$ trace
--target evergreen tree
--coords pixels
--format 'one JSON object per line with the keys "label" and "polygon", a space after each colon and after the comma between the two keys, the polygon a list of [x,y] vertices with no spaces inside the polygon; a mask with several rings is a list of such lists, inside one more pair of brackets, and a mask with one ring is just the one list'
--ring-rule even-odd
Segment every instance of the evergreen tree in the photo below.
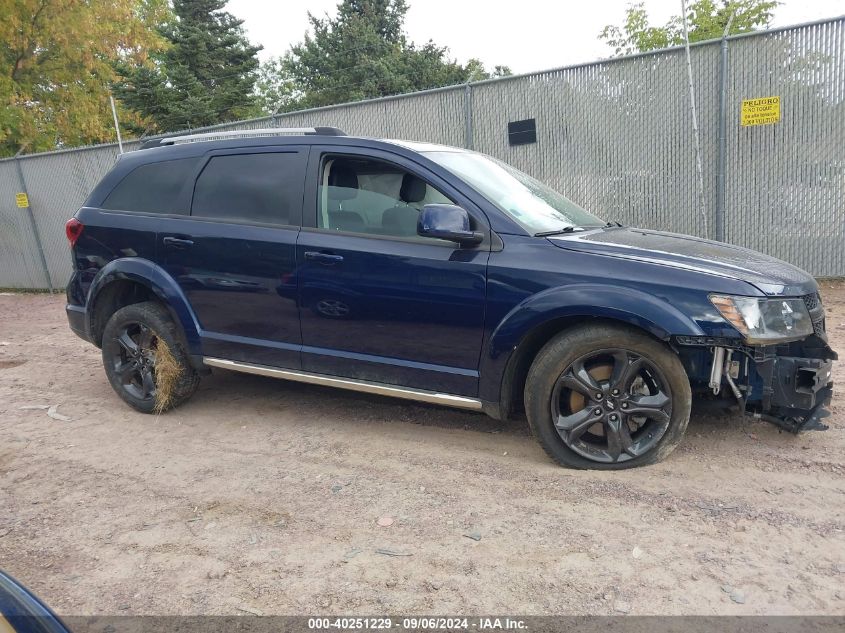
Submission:
{"label": "evergreen tree", "polygon": [[203,126],[245,118],[256,114],[258,109],[254,92],[258,65],[257,53],[262,47],[250,45],[242,29],[242,21],[223,10],[227,0],[173,0],[174,20],[162,26],[161,33],[170,44],[163,52],[153,57],[149,63],[140,65],[120,64],[117,69],[123,79],[114,86],[115,95],[128,107],[152,122],[154,128],[160,131],[170,131]]}
{"label": "evergreen tree", "polygon": [[[269,111],[315,107],[410,92],[491,77],[478,60],[471,60],[464,66],[448,57],[448,49],[430,41],[421,46],[409,42],[404,32],[404,23],[407,7],[405,0],[341,0],[335,17],[318,18],[309,13],[310,32],[281,59],[272,60],[262,68],[262,99]],[[508,67],[497,67],[494,76],[510,74]]]}

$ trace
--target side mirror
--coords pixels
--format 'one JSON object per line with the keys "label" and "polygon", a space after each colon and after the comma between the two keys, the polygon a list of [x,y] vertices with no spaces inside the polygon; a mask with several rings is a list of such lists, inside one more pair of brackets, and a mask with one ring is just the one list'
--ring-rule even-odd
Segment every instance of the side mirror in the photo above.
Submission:
{"label": "side mirror", "polygon": [[437,238],[452,241],[462,245],[478,244],[483,241],[483,233],[476,231],[472,231],[470,227],[470,219],[468,214],[463,208],[448,204],[426,204],[420,213],[418,221],[417,232],[420,236]]}

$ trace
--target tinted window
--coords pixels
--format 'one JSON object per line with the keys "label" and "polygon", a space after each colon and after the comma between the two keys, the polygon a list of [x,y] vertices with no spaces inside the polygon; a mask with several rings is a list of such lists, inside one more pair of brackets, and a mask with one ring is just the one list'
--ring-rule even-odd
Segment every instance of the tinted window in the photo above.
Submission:
{"label": "tinted window", "polygon": [[192,215],[210,218],[277,224],[297,224],[302,198],[304,171],[300,155],[290,153],[264,153],[217,156],[212,158],[203,170],[196,183],[192,206]]}
{"label": "tinted window", "polygon": [[181,205],[180,194],[186,182],[192,175],[197,159],[191,158],[152,163],[139,166],[131,172],[112,190],[103,203],[102,208],[106,209],[158,213],[187,214],[187,208]]}

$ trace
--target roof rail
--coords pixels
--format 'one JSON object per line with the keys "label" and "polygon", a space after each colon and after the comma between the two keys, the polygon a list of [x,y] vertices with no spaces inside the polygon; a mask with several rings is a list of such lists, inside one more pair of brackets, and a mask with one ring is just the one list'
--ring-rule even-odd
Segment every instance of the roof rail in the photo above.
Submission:
{"label": "roof rail", "polygon": [[143,144],[141,149],[186,143],[210,141],[231,138],[247,138],[296,135],[347,136],[342,130],[334,127],[313,127],[309,128],[268,128],[222,131],[216,131],[170,137],[148,141]]}

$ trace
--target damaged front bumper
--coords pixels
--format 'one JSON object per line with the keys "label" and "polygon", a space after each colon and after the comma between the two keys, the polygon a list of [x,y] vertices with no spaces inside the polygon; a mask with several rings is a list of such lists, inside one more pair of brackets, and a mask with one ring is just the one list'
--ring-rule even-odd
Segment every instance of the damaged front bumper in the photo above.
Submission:
{"label": "damaged front bumper", "polygon": [[828,408],[833,394],[832,365],[838,356],[829,346],[823,331],[803,340],[780,345],[764,346],[749,346],[738,340],[697,337],[676,337],[675,342],[696,392],[702,400],[723,407],[737,402],[746,414],[768,421],[795,434],[804,430],[823,430],[827,428],[821,421],[830,415]]}
{"label": "damaged front bumper", "polygon": [[833,394],[832,363],[838,356],[826,345],[820,351],[820,357],[772,356],[756,362],[756,372],[762,381],[755,390],[752,385],[751,395],[760,395],[759,400],[752,400],[746,404],[746,411],[789,431],[797,433],[803,430],[824,430],[829,428],[820,421],[830,415],[828,408]]}

